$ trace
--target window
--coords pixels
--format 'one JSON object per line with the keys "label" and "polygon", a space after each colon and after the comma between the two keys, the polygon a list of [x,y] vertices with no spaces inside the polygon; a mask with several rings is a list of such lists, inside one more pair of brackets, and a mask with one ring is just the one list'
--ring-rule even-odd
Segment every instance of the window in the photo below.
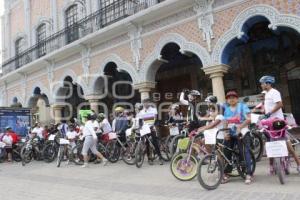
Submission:
{"label": "window", "polygon": [[44,24],[40,25],[37,29],[37,36],[38,52],[38,57],[44,56],[46,53],[46,41],[45,43],[46,35],[46,24]]}
{"label": "window", "polygon": [[16,41],[15,46],[15,54],[17,59],[16,60],[16,68],[17,68],[23,65],[24,64],[26,64],[22,61],[24,61],[23,56],[21,54],[25,49],[25,40],[24,38],[20,38]]}
{"label": "window", "polygon": [[67,37],[67,43],[70,43],[78,39],[79,37],[79,28],[77,22],[78,22],[78,18],[77,5],[73,5],[67,9],[66,14],[66,19]]}
{"label": "window", "polygon": [[102,21],[102,25],[104,25],[104,26],[119,20],[126,17],[126,8],[127,8],[126,4],[130,3],[128,1],[116,0],[100,0],[100,7],[102,10],[101,15]]}

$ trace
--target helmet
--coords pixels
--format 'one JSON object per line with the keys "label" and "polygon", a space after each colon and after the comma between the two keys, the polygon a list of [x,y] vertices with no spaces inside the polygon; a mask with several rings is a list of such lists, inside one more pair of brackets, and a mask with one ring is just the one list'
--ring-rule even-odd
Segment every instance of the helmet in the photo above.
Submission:
{"label": "helmet", "polygon": [[99,113],[97,118],[100,120],[103,120],[105,118],[105,114],[103,113]]}
{"label": "helmet", "polygon": [[143,109],[143,104],[139,103],[136,103],[135,106],[136,109],[141,110]]}
{"label": "helmet", "polygon": [[213,96],[212,95],[208,96],[205,100],[205,102],[211,103],[215,103],[213,104],[217,103],[218,100],[216,96]]}
{"label": "helmet", "polygon": [[114,111],[117,112],[124,112],[124,108],[120,106],[119,106],[117,107],[116,107]]}
{"label": "helmet", "polygon": [[189,94],[193,96],[201,96],[201,93],[199,91],[195,90],[191,90]]}
{"label": "helmet", "polygon": [[6,131],[7,130],[13,129],[9,126],[5,127]]}
{"label": "helmet", "polygon": [[282,129],[286,126],[286,122],[283,120],[274,120],[272,125],[275,131],[276,130],[281,130]]}
{"label": "helmet", "polygon": [[261,83],[265,83],[274,84],[275,82],[275,78],[272,76],[264,76],[260,78],[259,82]]}

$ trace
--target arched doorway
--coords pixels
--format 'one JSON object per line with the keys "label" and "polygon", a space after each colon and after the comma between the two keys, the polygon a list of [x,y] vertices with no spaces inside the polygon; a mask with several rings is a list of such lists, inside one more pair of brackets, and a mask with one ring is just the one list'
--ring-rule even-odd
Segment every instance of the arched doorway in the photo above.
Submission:
{"label": "arched doorway", "polygon": [[[201,69],[203,65],[199,57],[195,54],[191,52],[187,51],[182,51],[180,46],[177,43],[171,42],[168,43],[161,49],[160,54],[161,55],[152,65],[150,69],[154,79],[156,83],[156,88],[152,92],[152,97],[158,108],[160,125],[160,132],[163,134],[167,132],[163,125],[165,121],[168,117],[168,108],[172,103],[179,102],[179,98],[180,94],[185,88],[190,89],[194,89],[200,91],[204,97],[208,94],[212,92],[211,80],[205,75],[203,70]],[[186,116],[187,106],[181,106],[181,110],[183,111],[183,115]]]}
{"label": "arched doorway", "polygon": [[59,101],[63,101],[63,103],[67,103],[67,105],[62,108],[62,118],[65,119],[69,120],[72,118],[78,118],[78,110],[83,109],[89,109],[89,107],[88,103],[84,98],[84,93],[82,88],[79,84],[75,83],[72,77],[68,76],[64,78],[63,82],[63,86],[59,88],[57,92],[57,96],[59,97]]}
{"label": "arched doorway", "polygon": [[94,85],[94,92],[99,98],[99,102],[101,102],[101,105],[99,105],[99,112],[104,112],[108,111],[109,113],[113,113],[114,108],[119,105],[123,106],[128,109],[133,109],[134,104],[140,101],[140,96],[138,91],[134,89],[132,84],[133,82],[131,75],[126,71],[119,68],[115,62],[108,62],[105,66],[103,72],[104,76],[97,78]]}
{"label": "arched doorway", "polygon": [[[261,90],[260,85],[258,82],[259,78],[264,75],[273,75],[276,79],[276,88],[281,92],[284,105],[284,112],[292,112],[299,123],[300,121],[300,111],[299,107],[300,99],[296,91],[299,91],[300,76],[291,76],[291,71],[300,67],[300,37],[299,33],[291,29],[282,27],[278,27],[275,31],[269,28],[270,23],[265,17],[257,16],[249,19],[245,22],[242,28],[244,33],[240,38],[232,40],[226,47],[222,55],[222,62],[231,66],[229,73],[225,75],[224,80],[225,90],[229,90],[233,89],[238,91],[241,96],[248,96],[260,94]],[[256,96],[253,96],[252,101],[256,102]]]}
{"label": "arched doorway", "polygon": [[29,98],[28,107],[31,108],[32,116],[33,119],[32,120],[33,123],[40,122],[43,124],[47,124],[51,120],[50,117],[50,108],[48,96],[44,93],[42,91],[40,88],[41,87],[35,87],[32,96]]}

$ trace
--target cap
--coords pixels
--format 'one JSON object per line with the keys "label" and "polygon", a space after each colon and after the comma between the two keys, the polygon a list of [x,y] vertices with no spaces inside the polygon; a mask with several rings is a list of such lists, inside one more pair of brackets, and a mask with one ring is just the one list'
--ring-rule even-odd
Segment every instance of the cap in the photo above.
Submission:
{"label": "cap", "polygon": [[226,98],[227,99],[230,97],[234,97],[238,98],[238,94],[234,91],[229,91],[228,93],[227,91]]}

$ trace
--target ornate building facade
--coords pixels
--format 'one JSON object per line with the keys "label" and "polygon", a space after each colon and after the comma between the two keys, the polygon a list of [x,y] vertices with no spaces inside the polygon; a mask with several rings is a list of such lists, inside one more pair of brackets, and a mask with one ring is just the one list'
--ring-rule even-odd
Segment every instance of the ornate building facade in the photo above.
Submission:
{"label": "ornate building facade", "polygon": [[5,12],[1,19],[4,30],[2,34],[3,44],[3,73],[0,79],[0,106],[9,106],[17,100],[24,107],[31,107],[43,123],[54,118],[58,120],[64,117],[74,116],[77,107],[90,107],[96,111],[103,110],[103,103],[110,110],[113,103],[135,102],[150,96],[162,105],[165,101],[178,102],[177,94],[184,88],[198,89],[205,95],[211,92],[217,96],[221,103],[225,100],[225,92],[232,89],[237,90],[242,97],[260,93],[258,80],[261,75],[270,74],[275,76],[278,84],[276,86],[282,93],[286,112],[293,112],[297,119],[300,120],[299,94],[300,74],[300,1],[296,0],[42,0],[5,0]]}

